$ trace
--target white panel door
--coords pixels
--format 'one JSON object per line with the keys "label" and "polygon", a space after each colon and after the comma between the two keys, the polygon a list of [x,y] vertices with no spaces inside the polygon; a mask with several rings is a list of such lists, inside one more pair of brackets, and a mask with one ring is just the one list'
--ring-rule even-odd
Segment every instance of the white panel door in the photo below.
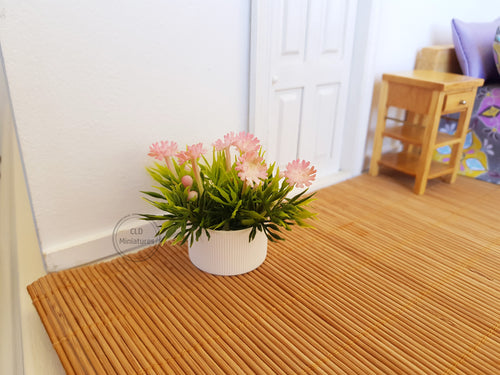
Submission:
{"label": "white panel door", "polygon": [[342,132],[345,122],[345,113],[354,31],[356,0],[254,0],[252,4],[252,50],[250,92],[250,128],[263,142],[270,157],[276,159],[281,166],[295,158],[310,160],[318,168],[318,177],[334,174],[339,171]]}

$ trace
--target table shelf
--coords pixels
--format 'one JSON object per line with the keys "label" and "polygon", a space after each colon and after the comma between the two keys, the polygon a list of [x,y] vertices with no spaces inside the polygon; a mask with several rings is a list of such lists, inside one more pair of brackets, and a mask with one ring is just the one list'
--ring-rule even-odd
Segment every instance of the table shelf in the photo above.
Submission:
{"label": "table shelf", "polygon": [[[419,163],[419,155],[405,152],[396,152],[392,153],[384,153],[379,161],[379,164],[413,176],[416,175]],[[442,176],[453,172],[453,167],[448,164],[432,161],[430,167],[428,178],[430,179]]]}
{"label": "table shelf", "polygon": [[[418,145],[422,145],[424,137],[425,127],[420,125],[403,125],[399,126],[387,127],[383,133],[383,137],[384,136],[399,140],[404,143]],[[438,132],[435,142],[435,148],[442,147],[447,145],[451,146],[451,145],[460,143],[461,138],[456,136],[445,133]]]}

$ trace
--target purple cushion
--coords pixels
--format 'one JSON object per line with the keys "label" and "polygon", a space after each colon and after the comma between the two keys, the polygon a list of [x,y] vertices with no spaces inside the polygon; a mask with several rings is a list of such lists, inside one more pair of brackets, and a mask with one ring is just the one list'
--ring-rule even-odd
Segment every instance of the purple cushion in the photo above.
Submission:
{"label": "purple cushion", "polygon": [[469,23],[461,21],[457,19],[452,19],[452,35],[456,53],[460,66],[464,75],[480,78],[487,80],[497,80],[500,78],[496,68],[492,50],[492,43],[495,36],[496,29],[500,26],[500,18],[488,23]]}

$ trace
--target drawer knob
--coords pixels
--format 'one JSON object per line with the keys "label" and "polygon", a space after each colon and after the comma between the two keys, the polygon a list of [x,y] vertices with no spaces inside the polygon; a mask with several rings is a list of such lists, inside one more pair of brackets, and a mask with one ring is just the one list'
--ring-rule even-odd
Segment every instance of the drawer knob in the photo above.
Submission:
{"label": "drawer knob", "polygon": [[460,100],[459,103],[461,105],[466,105],[467,103],[467,101],[465,100]]}

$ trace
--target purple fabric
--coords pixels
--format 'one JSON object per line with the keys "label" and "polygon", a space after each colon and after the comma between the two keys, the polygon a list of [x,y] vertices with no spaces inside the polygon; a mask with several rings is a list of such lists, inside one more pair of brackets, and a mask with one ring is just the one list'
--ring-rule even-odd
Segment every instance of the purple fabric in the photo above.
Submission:
{"label": "purple fabric", "polygon": [[[483,86],[478,88],[468,131],[463,148],[461,157],[459,174],[500,185],[500,84],[496,83]],[[443,117],[440,122],[440,131],[451,135],[455,133],[457,125],[457,121],[450,118],[458,118],[458,113]],[[448,162],[452,151],[451,146],[445,146],[437,149],[435,155],[435,161]]]}
{"label": "purple fabric", "polygon": [[456,19],[452,19],[452,35],[456,53],[461,68],[464,75],[480,78],[483,78],[488,81],[498,81],[500,77],[495,65],[492,47],[496,32],[496,28],[500,26],[500,18],[488,23],[469,23]]}
{"label": "purple fabric", "polygon": [[498,27],[496,32],[495,39],[493,45],[493,51],[494,59],[497,70],[500,76],[500,27]]}

